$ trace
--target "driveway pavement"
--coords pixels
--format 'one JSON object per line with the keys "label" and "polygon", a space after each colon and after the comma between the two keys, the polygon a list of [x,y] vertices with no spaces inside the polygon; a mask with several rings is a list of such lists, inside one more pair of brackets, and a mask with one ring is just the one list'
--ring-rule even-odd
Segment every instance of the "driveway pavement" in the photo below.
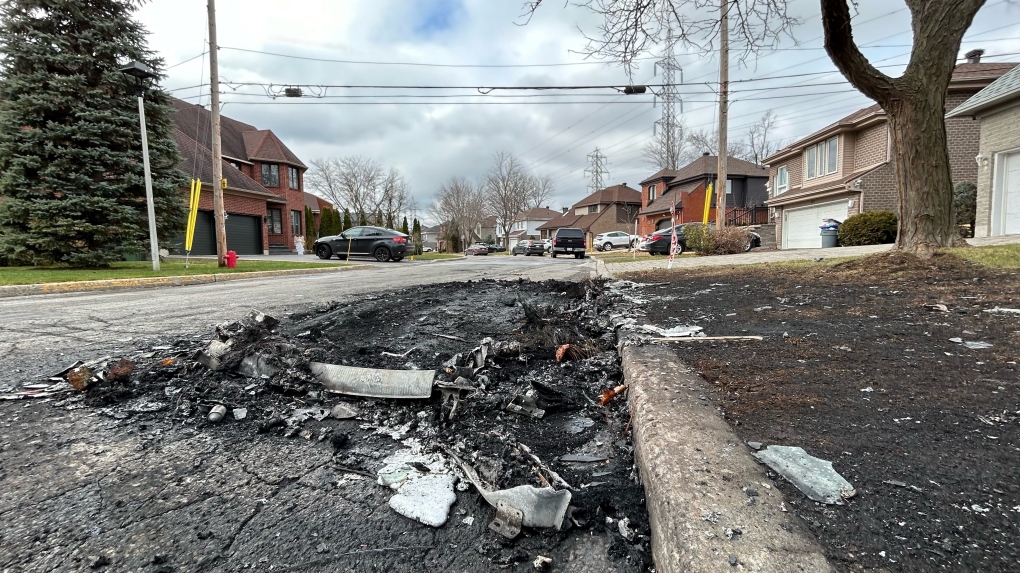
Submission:
{"label": "driveway pavement", "polygon": [[[820,258],[835,258],[861,256],[891,250],[894,245],[871,245],[866,246],[819,249],[798,249],[763,251],[756,251],[731,255],[703,256],[688,254],[675,258],[672,268],[690,268],[694,267],[744,265],[802,260],[812,260]],[[598,263],[599,275],[612,275],[668,268],[668,257],[663,256],[627,262]],[[1020,243],[1020,235],[1006,235],[1008,236],[985,237],[968,239],[968,243],[974,246],[1016,244]]]}

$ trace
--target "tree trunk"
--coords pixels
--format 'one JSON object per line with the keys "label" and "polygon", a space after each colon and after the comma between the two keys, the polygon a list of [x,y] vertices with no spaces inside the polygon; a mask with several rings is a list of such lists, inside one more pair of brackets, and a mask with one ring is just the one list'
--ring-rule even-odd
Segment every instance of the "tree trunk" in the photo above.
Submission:
{"label": "tree trunk", "polygon": [[934,93],[919,90],[889,102],[886,107],[892,139],[895,173],[899,195],[899,202],[897,248],[928,258],[939,248],[955,246],[958,236],[954,226],[953,195],[944,116],[945,91]]}

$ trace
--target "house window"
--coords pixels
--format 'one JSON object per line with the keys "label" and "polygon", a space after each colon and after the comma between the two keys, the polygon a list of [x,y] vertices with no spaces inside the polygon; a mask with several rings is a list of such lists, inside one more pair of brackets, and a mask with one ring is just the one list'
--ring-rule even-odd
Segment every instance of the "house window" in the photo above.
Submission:
{"label": "house window", "polygon": [[297,168],[293,167],[288,167],[289,183],[290,189],[299,189],[299,172]]}
{"label": "house window", "polygon": [[807,149],[806,168],[806,178],[810,179],[827,175],[836,172],[838,160],[838,136],[812,146]]}
{"label": "house window", "polygon": [[282,234],[282,211],[278,209],[268,209],[267,224],[269,234]]}
{"label": "house window", "polygon": [[782,166],[777,169],[775,192],[775,196],[785,192],[789,189],[789,181],[788,170],[786,166]]}
{"label": "house window", "polygon": [[279,166],[275,164],[262,164],[262,185],[269,187],[279,187]]}
{"label": "house window", "polygon": [[598,213],[599,209],[598,210],[599,205],[589,205],[587,211],[590,214],[594,213]]}
{"label": "house window", "polygon": [[299,236],[302,234],[301,227],[301,211],[292,210],[290,220],[291,218],[291,232],[293,236]]}
{"label": "house window", "polygon": [[653,201],[655,199],[656,195],[656,187],[657,186],[653,185],[648,188],[648,195],[649,201]]}

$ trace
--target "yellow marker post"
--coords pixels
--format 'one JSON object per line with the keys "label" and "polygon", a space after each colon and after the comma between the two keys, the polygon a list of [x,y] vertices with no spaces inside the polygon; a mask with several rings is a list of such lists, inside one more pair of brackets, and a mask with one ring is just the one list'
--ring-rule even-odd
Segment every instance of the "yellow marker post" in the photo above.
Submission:
{"label": "yellow marker post", "polygon": [[709,219],[710,208],[712,196],[712,191],[713,187],[712,183],[709,183],[706,189],[705,205],[704,209],[703,220],[703,224],[707,224]]}
{"label": "yellow marker post", "polygon": [[186,269],[188,266],[188,258],[193,245],[193,238],[197,220],[197,215],[201,191],[201,181],[194,178],[191,182],[191,192],[189,204],[189,210],[186,229],[185,243],[186,257]]}

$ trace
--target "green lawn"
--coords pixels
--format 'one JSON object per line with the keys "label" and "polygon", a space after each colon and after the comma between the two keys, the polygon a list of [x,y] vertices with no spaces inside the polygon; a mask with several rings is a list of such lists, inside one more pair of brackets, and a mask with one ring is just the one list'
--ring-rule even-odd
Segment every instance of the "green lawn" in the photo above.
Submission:
{"label": "green lawn", "polygon": [[[165,261],[160,263],[161,271],[153,271],[150,261],[113,263],[109,268],[95,269],[77,269],[62,267],[0,267],[0,285],[16,285],[95,280],[140,278],[208,274],[318,268],[330,265],[318,263],[238,260],[236,269],[218,268],[215,260],[202,259],[191,261],[186,269],[183,261]],[[345,266],[342,262],[336,266]]]}
{"label": "green lawn", "polygon": [[997,268],[1020,268],[1020,245],[1002,245],[998,246],[992,246],[961,248],[949,249],[948,252],[970,261],[987,266]]}

